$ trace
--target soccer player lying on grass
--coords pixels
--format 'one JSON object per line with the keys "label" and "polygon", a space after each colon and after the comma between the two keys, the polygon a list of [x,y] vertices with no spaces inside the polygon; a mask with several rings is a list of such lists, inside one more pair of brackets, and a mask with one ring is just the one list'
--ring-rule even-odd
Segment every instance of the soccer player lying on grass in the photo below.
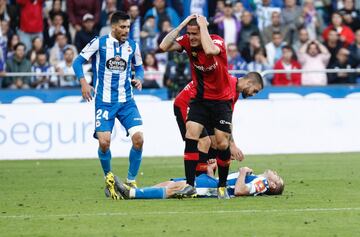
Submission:
{"label": "soccer player lying on grass", "polygon": [[[265,170],[262,174],[256,175],[253,174],[253,170],[247,167],[241,167],[239,171],[228,175],[227,180],[227,190],[230,196],[256,196],[261,194],[274,195],[281,195],[284,189],[284,181],[274,170]],[[157,184],[152,187],[138,188],[132,188],[123,183],[116,177],[116,188],[120,195],[125,199],[154,199],[177,198],[176,191],[183,189],[186,185],[186,178],[181,178],[175,179]],[[198,197],[217,197],[218,180],[214,175],[214,171],[216,168],[216,159],[211,159],[208,163],[208,173],[196,177],[195,182],[195,186]]]}

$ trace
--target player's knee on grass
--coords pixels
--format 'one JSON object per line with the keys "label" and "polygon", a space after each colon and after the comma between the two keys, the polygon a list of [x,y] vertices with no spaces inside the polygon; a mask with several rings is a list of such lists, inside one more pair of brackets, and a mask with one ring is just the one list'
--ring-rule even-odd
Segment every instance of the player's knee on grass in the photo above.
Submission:
{"label": "player's knee on grass", "polygon": [[141,132],[136,132],[132,137],[132,139],[133,147],[138,150],[141,150],[143,146],[144,141],[143,137],[143,133]]}

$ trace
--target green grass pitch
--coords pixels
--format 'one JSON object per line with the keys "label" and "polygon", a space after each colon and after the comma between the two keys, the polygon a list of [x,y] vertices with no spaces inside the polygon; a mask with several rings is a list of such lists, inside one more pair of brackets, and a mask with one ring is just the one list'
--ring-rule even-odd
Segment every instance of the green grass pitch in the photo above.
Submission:
{"label": "green grass pitch", "polygon": [[[105,198],[103,190],[104,186],[99,161],[95,159],[78,160],[0,161],[0,237],[19,236],[132,236],[286,236],[360,236],[360,153],[346,153],[342,154],[279,155],[265,156],[248,156],[240,165],[252,167],[257,174],[268,168],[276,169],[286,182],[285,191],[282,196],[271,196],[236,198],[229,200],[206,199],[168,200],[125,200],[115,201]],[[139,185],[146,186],[175,177],[183,177],[183,162],[181,157],[163,158],[148,158],[144,157],[138,181]],[[126,177],[127,159],[118,158],[112,161],[114,173],[122,178]],[[234,161],[231,168],[236,171],[240,163]]]}

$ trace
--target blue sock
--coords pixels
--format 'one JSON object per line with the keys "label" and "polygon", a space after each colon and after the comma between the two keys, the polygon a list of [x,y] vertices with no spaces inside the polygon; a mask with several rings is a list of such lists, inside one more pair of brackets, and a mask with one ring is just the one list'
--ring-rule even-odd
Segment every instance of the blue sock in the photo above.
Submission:
{"label": "blue sock", "polygon": [[135,189],[135,199],[165,199],[166,197],[166,188],[162,187],[151,187],[147,188],[139,188]]}
{"label": "blue sock", "polygon": [[129,166],[127,179],[130,180],[135,180],[139,170],[142,159],[142,150],[138,150],[133,147],[132,147],[130,151],[129,158]]}
{"label": "blue sock", "polygon": [[100,148],[98,150],[98,154],[103,171],[105,175],[109,172],[111,171],[111,152],[109,148],[106,152],[102,152]]}

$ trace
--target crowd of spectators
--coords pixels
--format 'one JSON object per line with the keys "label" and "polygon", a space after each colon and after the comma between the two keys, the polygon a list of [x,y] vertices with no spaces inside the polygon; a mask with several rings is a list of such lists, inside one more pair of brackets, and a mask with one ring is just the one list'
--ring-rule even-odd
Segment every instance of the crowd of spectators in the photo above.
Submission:
{"label": "crowd of spectators", "polygon": [[[51,1],[38,0],[0,0],[0,88],[22,89],[28,88],[75,87],[79,85],[73,76],[69,76],[73,71],[71,65],[78,52],[94,37],[108,34],[111,30],[109,19],[114,11],[121,10],[128,12],[131,17],[131,28],[129,37],[137,42],[141,47],[146,75],[144,81],[144,88],[154,88],[167,87],[171,98],[184,87],[191,78],[188,58],[182,54],[161,52],[157,47],[166,34],[179,24],[188,14],[197,13],[208,17],[210,33],[216,33],[223,37],[227,46],[228,54],[229,70],[261,71],[269,69],[305,69],[316,70],[330,68],[358,68],[360,64],[360,12],[356,0],[216,0],[212,1],[200,0],[58,0]],[[336,73],[315,72],[311,73],[276,73],[265,77],[265,85],[320,85],[354,83],[360,83],[359,76],[353,73]],[[61,76],[4,77],[4,72],[58,72]],[[91,64],[85,69],[90,71]],[[242,72],[235,75],[242,76]]]}

